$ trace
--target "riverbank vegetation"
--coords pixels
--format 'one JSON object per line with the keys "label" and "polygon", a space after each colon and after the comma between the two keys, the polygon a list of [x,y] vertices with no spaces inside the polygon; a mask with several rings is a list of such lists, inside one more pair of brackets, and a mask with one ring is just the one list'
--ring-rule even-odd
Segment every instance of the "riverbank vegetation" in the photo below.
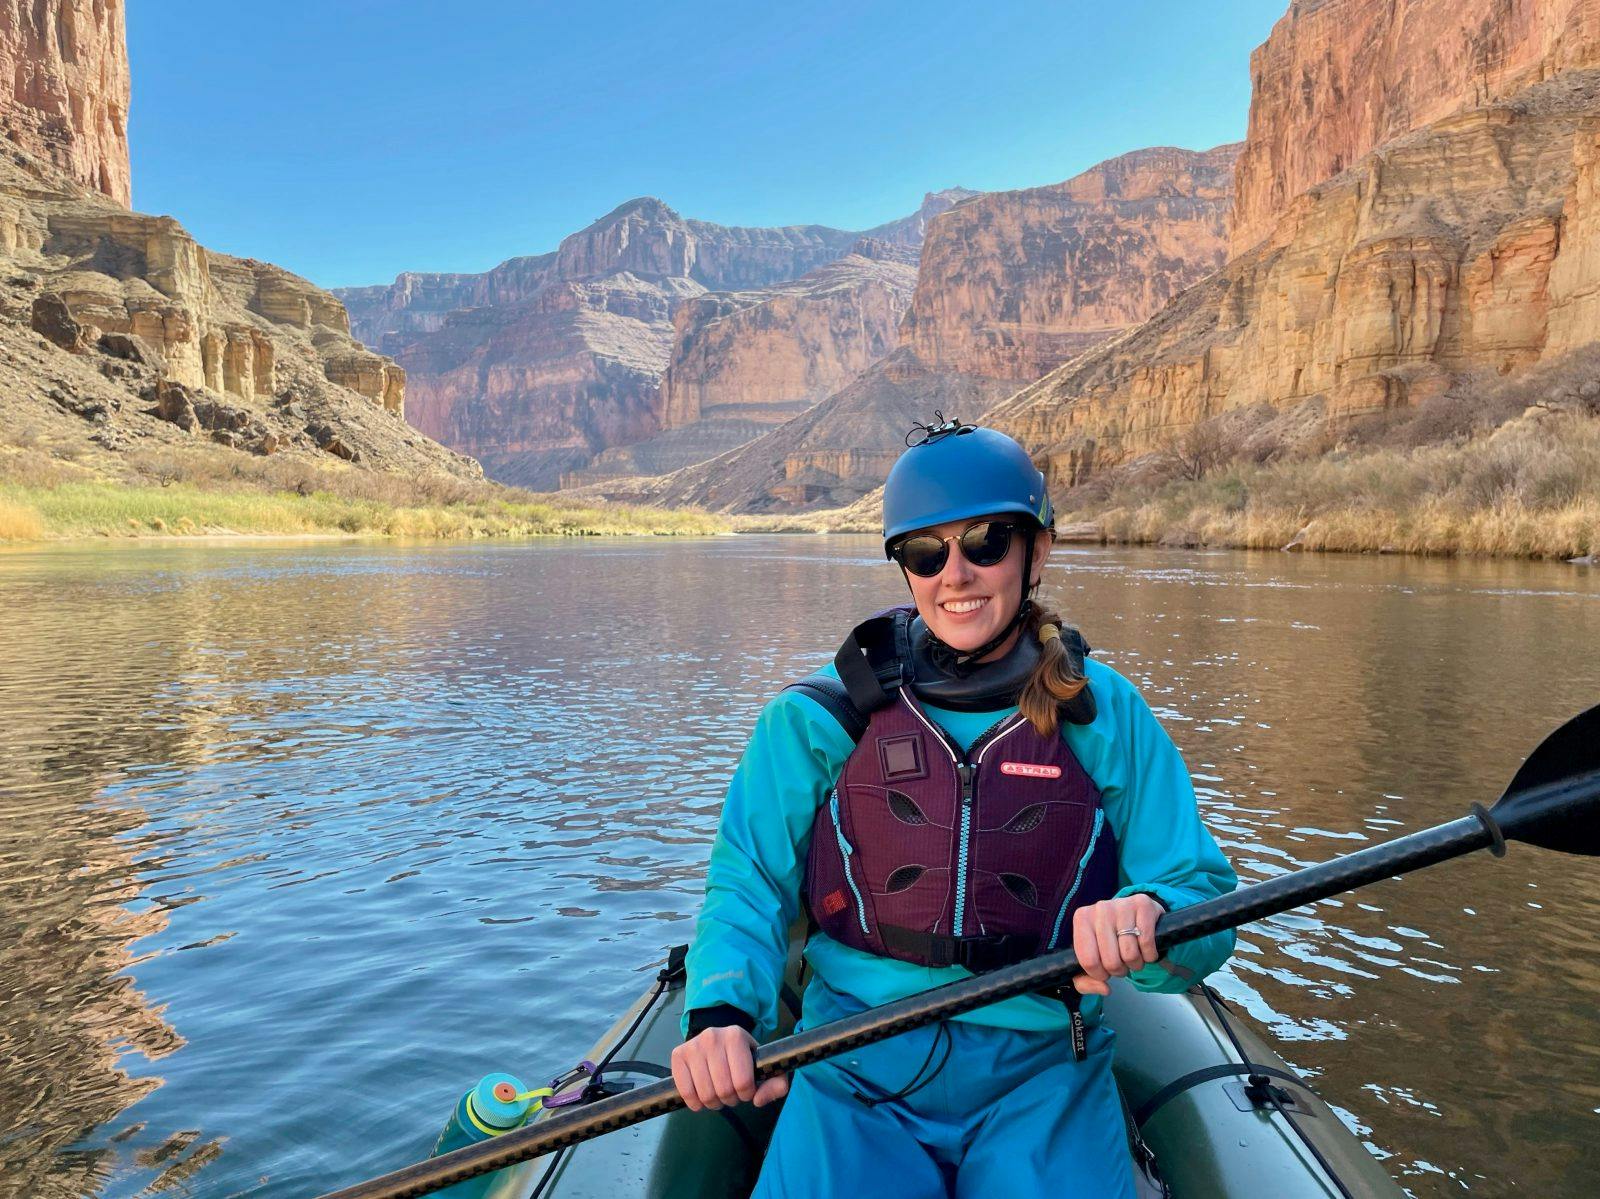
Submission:
{"label": "riverbank vegetation", "polygon": [[[1569,559],[1600,554],[1600,354],[1553,374],[1537,375],[1517,384],[1469,381],[1456,391],[1355,424],[1331,425],[1318,410],[1284,411],[1263,405],[1200,424],[1170,446],[1058,494],[1058,527],[1070,540],[1177,546],[1512,556]],[[827,512],[735,518],[742,531],[876,532],[880,526],[881,492],[846,508]]]}
{"label": "riverbank vegetation", "polygon": [[132,458],[126,477],[110,478],[28,446],[0,446],[0,541],[216,535],[289,535],[457,538],[551,535],[707,535],[731,531],[727,520],[712,515],[616,504],[579,506],[560,499],[482,481],[467,481],[440,476],[412,478],[356,468],[332,469],[297,461],[204,452],[163,454]]}
{"label": "riverbank vegetation", "polygon": [[1600,552],[1600,352],[1583,351],[1515,380],[1467,376],[1418,403],[1352,422],[1329,423],[1316,412],[1259,408],[1238,410],[1193,427],[1166,451],[1066,493],[1061,521],[1094,522],[1109,541],[1257,548],[1574,558]]}

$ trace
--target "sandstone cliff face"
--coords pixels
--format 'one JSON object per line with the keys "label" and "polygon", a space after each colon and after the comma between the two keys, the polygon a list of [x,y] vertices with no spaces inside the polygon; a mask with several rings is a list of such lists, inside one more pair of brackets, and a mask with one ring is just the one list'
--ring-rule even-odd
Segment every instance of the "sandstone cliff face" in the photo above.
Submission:
{"label": "sandstone cliff face", "polygon": [[554,488],[563,472],[585,463],[605,446],[642,440],[659,430],[659,379],[666,367],[673,303],[699,291],[687,280],[646,281],[623,271],[601,279],[556,284],[518,305],[463,310],[450,315],[440,330],[401,348],[398,359],[408,373],[408,416],[417,429],[453,447],[469,447],[491,476],[505,482],[542,489]]}
{"label": "sandstone cliff face", "polygon": [[36,438],[112,463],[130,451],[204,440],[260,454],[302,455],[321,464],[331,455],[380,469],[481,478],[478,465],[415,434],[403,421],[404,374],[395,364],[350,339],[345,309],[334,297],[272,264],[208,252],[173,219],[129,212],[49,164],[18,153],[0,159],[0,434],[10,440]]}
{"label": "sandstone cliff face", "polygon": [[1251,58],[1252,94],[1248,131],[1235,182],[1233,253],[1246,251],[1267,236],[1293,197],[1346,169],[1376,147],[1463,108],[1480,106],[1566,69],[1600,65],[1600,0],[1296,0]]}
{"label": "sandstone cliff face", "polygon": [[910,249],[863,237],[847,256],[795,280],[759,290],[709,293],[679,304],[673,318],[673,340],[662,382],[662,432],[644,440],[608,447],[583,468],[562,473],[563,489],[631,476],[665,474],[709,459],[750,441],[816,404],[890,352],[897,344],[897,326],[909,300],[916,274]]}
{"label": "sandstone cliff face", "polygon": [[679,428],[702,419],[746,418],[776,424],[810,408],[895,347],[899,325],[917,278],[912,266],[852,253],[795,281],[755,292],[711,293],[681,305],[674,317],[674,338],[663,386],[663,428]]}
{"label": "sandstone cliff face", "polygon": [[1408,403],[1443,389],[1451,373],[1475,367],[1507,374],[1600,337],[1600,215],[1596,215],[1596,140],[1600,133],[1600,71],[1570,72],[1501,103],[1459,113],[1377,150],[1290,203],[1267,239],[1185,294],[1146,325],[1056,371],[995,408],[989,418],[1038,452],[1054,486],[1069,486],[1108,466],[1161,447],[1201,420],[1262,400],[1284,408],[1308,403],[1333,421]]}
{"label": "sandstone cliff face", "polygon": [[904,340],[932,367],[1028,382],[1110,335],[1145,320],[1186,287],[1221,266],[1225,258],[1232,167],[1239,146],[1227,145],[1202,153],[1170,148],[1143,149],[1103,163],[1062,184],[972,198],[932,221],[923,248],[916,292],[905,321]]}
{"label": "sandstone cliff face", "polygon": [[123,0],[0,0],[0,136],[16,144],[24,153],[60,168],[73,178],[127,207],[131,202],[129,154],[126,130],[130,88]]}

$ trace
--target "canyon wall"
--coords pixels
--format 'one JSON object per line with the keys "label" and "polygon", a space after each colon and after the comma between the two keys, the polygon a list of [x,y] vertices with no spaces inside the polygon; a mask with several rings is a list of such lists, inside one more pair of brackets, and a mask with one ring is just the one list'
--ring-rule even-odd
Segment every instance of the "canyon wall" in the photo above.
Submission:
{"label": "canyon wall", "polygon": [[131,202],[131,177],[126,126],[131,93],[123,0],[0,0],[0,135],[28,155],[48,163],[127,208]]}
{"label": "canyon wall", "polygon": [[350,338],[346,310],[332,295],[272,264],[215,253],[199,245],[174,218],[131,212],[59,168],[14,146],[0,161],[0,439],[39,446],[113,473],[130,453],[208,443],[212,448],[299,457],[327,466],[330,457],[412,475],[443,474],[465,479],[482,477],[477,464],[419,436],[404,422],[404,372]]}
{"label": "canyon wall", "polygon": [[537,489],[654,466],[670,469],[704,459],[813,403],[894,347],[894,330],[909,293],[914,238],[927,212],[945,209],[965,192],[927,196],[922,212],[885,227],[898,241],[891,245],[820,225],[747,229],[685,219],[657,199],[633,199],[566,240],[551,254],[514,259],[480,275],[404,274],[388,287],[343,289],[356,335],[395,357],[408,373],[410,417],[418,429],[478,458],[496,478]]}
{"label": "canyon wall", "polygon": [[1247,135],[1236,177],[1232,252],[1247,251],[1271,233],[1277,220],[1297,195],[1341,172],[1379,146],[1464,108],[1481,106],[1568,69],[1600,65],[1600,0],[1295,0],[1251,58],[1252,95]]}
{"label": "canyon wall", "polygon": [[676,505],[691,504],[722,511],[755,512],[793,511],[850,504],[880,485],[903,446],[903,436],[914,420],[926,420],[935,408],[954,414],[979,413],[1011,390],[1007,382],[930,369],[907,347],[901,347],[815,407],[745,444],[709,460],[654,478],[615,479],[579,489],[577,494],[634,502]]}
{"label": "canyon wall", "polygon": [[[803,414],[703,464],[686,466],[657,443],[662,451],[614,459],[614,469],[661,467],[672,472],[661,478],[603,481],[595,470],[571,475],[568,481],[620,499],[699,504],[740,512],[794,511],[851,504],[882,483],[912,421],[931,418],[934,408],[968,419],[1076,353],[1147,319],[1189,284],[1216,270],[1225,256],[1229,187],[1236,145],[1199,153],[1167,148],[1139,151],[1107,161],[1060,185],[964,198],[928,220],[913,296],[900,328],[900,346]],[[695,365],[694,386],[669,389],[685,415],[706,410],[705,380],[720,381],[720,367],[762,347],[754,308],[712,311],[713,297],[704,297],[706,321],[685,321],[683,360]],[[759,371],[744,368],[729,376],[727,412],[735,413],[732,397],[757,391]],[[717,328],[724,321],[733,337],[703,347],[693,340],[697,330]],[[789,350],[815,355],[814,338]]]}
{"label": "canyon wall", "polygon": [[1596,140],[1600,135],[1600,71],[1569,71],[1499,103],[1458,112],[1382,147],[1289,203],[1266,238],[1139,328],[1054,372],[995,408],[989,418],[1037,452],[1054,486],[1071,486],[1110,466],[1168,445],[1197,423],[1231,409],[1264,402],[1285,410],[1303,406],[1320,421],[1335,423],[1440,394],[1458,372],[1478,370],[1507,374],[1567,352],[1600,336],[1600,219],[1596,199]]}
{"label": "canyon wall", "polygon": [[663,384],[662,427],[672,430],[702,419],[743,417],[776,424],[812,406],[892,350],[917,277],[914,266],[888,257],[886,246],[861,241],[852,253],[793,281],[758,291],[710,293],[681,305],[674,317],[674,336]]}
{"label": "canyon wall", "polygon": [[904,340],[932,367],[1022,382],[1031,381],[1090,346],[1149,317],[1191,283],[1220,267],[1225,259],[1232,172],[1238,145],[1225,145],[1202,153],[1167,147],[1141,150],[1104,162],[1061,184],[974,197],[931,221],[923,247],[916,291],[904,325]]}

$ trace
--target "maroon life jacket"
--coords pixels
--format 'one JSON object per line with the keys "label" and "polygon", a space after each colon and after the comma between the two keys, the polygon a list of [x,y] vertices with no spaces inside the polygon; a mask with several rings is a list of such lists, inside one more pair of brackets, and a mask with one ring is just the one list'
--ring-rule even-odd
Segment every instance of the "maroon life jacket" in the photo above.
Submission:
{"label": "maroon life jacket", "polygon": [[[806,874],[806,902],[817,926],[840,942],[867,951],[932,967],[958,964],[978,973],[1071,945],[1073,911],[1114,895],[1118,882],[1117,846],[1102,809],[1098,788],[1061,736],[1042,737],[1018,712],[989,728],[965,754],[919,704],[908,677],[886,687],[880,670],[881,703],[867,684],[853,635],[838,659],[847,687],[815,675],[802,686],[815,696],[827,682],[849,695],[844,708],[824,702],[858,738],[832,793],[814,817]],[[851,708],[872,708],[864,730],[846,720]]]}

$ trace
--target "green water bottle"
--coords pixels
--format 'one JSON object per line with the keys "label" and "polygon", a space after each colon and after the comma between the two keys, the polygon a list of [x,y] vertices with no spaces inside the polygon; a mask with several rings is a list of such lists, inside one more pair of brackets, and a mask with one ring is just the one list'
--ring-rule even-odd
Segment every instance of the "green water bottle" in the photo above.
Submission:
{"label": "green water bottle", "polygon": [[[534,1105],[532,1097],[516,1077],[503,1073],[494,1073],[486,1076],[462,1097],[441,1134],[431,1156],[437,1157],[465,1146],[481,1142],[516,1128],[523,1124]],[[459,1182],[436,1193],[453,1199],[484,1199],[498,1171]]]}

